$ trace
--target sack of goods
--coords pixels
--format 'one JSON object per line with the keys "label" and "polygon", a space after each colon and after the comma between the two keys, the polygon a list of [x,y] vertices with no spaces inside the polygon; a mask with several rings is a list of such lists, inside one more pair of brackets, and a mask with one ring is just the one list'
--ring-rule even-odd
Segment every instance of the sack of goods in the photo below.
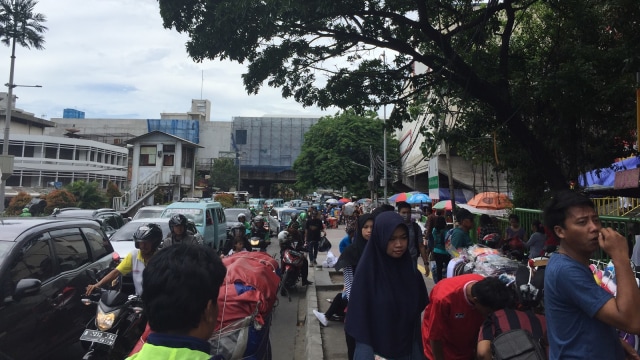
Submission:
{"label": "sack of goods", "polygon": [[355,210],[355,204],[352,202],[350,202],[344,205],[343,215],[349,216],[353,215],[353,214]]}

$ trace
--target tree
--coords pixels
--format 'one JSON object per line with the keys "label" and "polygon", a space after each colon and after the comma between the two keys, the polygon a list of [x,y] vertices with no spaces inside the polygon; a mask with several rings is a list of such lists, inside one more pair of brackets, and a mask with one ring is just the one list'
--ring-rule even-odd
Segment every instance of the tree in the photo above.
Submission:
{"label": "tree", "polygon": [[51,214],[54,209],[58,208],[73,207],[77,206],[77,202],[75,197],[72,193],[65,189],[61,189],[59,190],[55,190],[46,195],[45,198],[47,205],[44,212],[46,214]]}
{"label": "tree", "polygon": [[235,204],[235,199],[233,195],[231,194],[216,194],[214,197],[214,201],[219,202],[220,202],[223,207],[226,208],[233,207]]}
{"label": "tree", "polygon": [[78,207],[86,209],[95,209],[102,208],[107,200],[106,196],[99,187],[97,182],[76,181],[65,186],[65,187],[69,192],[73,194],[77,202]]}
{"label": "tree", "polygon": [[12,198],[5,212],[9,215],[19,215],[24,208],[28,206],[32,198],[27,192],[20,191],[16,196]]}
{"label": "tree", "polygon": [[[370,147],[374,155],[383,155],[383,121],[378,118],[376,112],[369,112],[364,116],[359,116],[352,109],[331,117],[323,117],[305,133],[301,153],[294,162],[293,169],[296,173],[296,187],[300,189],[311,189],[320,186],[338,189],[342,189],[344,185],[353,193],[361,197],[369,197],[367,182],[370,171]],[[388,136],[387,145],[387,159],[390,164],[396,163],[399,157],[397,151],[399,142]]]}
{"label": "tree", "polygon": [[[390,121],[396,125],[411,118],[411,104],[425,104],[431,94],[459,99],[463,113],[461,131],[475,131],[465,139],[495,138],[496,146],[510,151],[501,153],[506,166],[519,165],[510,170],[523,180],[534,169],[539,188],[562,189],[577,171],[599,165],[605,157],[609,162],[626,151],[624,145],[631,140],[633,100],[632,73],[639,68],[640,10],[633,0],[500,1],[444,0],[409,1],[358,0],[256,1],[159,0],[164,26],[189,34],[186,50],[197,62],[206,59],[226,59],[249,64],[243,80],[248,93],[256,93],[264,83],[280,88],[284,97],[292,97],[304,105],[352,107],[359,112],[385,104],[395,104]],[[388,63],[370,55],[375,47],[396,55]],[[347,60],[346,65],[336,65],[337,59]],[[427,71],[415,71],[423,63]],[[600,137],[596,145],[589,140]]]}
{"label": "tree", "polygon": [[[34,8],[37,2],[32,0],[0,0],[0,40],[5,44],[11,47],[10,77],[7,85],[8,91],[2,153],[3,156],[8,156],[10,124],[12,113],[13,88],[16,86],[14,82],[15,56],[16,43],[23,47],[30,48],[43,49],[44,39],[42,35],[47,28],[42,23],[46,21],[45,15],[34,13]],[[0,210],[4,210],[5,198],[5,181],[2,180],[0,186]]]}
{"label": "tree", "polygon": [[106,201],[107,207],[110,207],[113,202],[113,198],[116,197],[121,197],[122,195],[117,185],[110,181],[107,184],[106,195],[107,203]]}
{"label": "tree", "polygon": [[210,180],[211,186],[223,191],[229,191],[230,188],[237,186],[238,180],[238,168],[233,158],[219,158],[214,160],[211,170],[211,176]]}

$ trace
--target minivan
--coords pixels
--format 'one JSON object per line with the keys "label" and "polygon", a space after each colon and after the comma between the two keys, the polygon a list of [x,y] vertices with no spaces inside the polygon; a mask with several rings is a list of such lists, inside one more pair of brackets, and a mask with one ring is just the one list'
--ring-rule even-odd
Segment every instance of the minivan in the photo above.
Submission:
{"label": "minivan", "polygon": [[250,198],[249,201],[249,208],[253,208],[258,210],[262,209],[265,203],[265,199],[263,198]]}
{"label": "minivan", "polygon": [[223,246],[226,239],[226,219],[222,205],[209,199],[187,198],[181,199],[183,200],[169,204],[160,217],[168,218],[175,214],[182,214],[194,223],[199,233],[203,236],[204,244],[218,250]]}
{"label": "minivan", "polygon": [[284,206],[284,200],[282,199],[269,199],[265,201],[264,206],[266,208],[272,207],[277,208],[285,207]]}

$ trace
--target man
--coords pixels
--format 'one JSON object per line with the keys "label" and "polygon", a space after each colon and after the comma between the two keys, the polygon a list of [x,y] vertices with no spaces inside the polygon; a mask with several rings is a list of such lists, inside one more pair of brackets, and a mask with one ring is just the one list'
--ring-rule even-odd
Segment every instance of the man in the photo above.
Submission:
{"label": "man", "polygon": [[[280,258],[283,259],[284,251],[288,248],[298,251],[304,251],[304,244],[302,240],[302,236],[299,231],[299,226],[298,222],[291,222],[286,231],[279,233],[278,237],[280,249]],[[302,257],[303,261],[300,271],[303,286],[308,286],[314,283],[308,280],[308,267],[309,263],[306,257]],[[281,268],[284,269],[284,263],[281,263]],[[283,294],[287,292],[283,290]]]}
{"label": "man", "polygon": [[478,336],[477,355],[477,360],[493,360],[493,355],[491,346],[494,339],[501,334],[511,330],[520,329],[525,330],[531,334],[533,339],[537,341],[542,346],[547,343],[546,336],[546,324],[545,317],[530,310],[526,311],[522,311],[509,308],[494,311],[484,322]]}
{"label": "man", "polygon": [[251,230],[251,224],[247,221],[246,216],[244,213],[241,213],[237,215],[238,222],[242,223],[245,228],[245,234],[249,234]]}
{"label": "man", "polygon": [[429,276],[430,269],[429,266],[429,255],[426,247],[423,242],[422,230],[418,224],[412,221],[411,216],[411,205],[403,201],[396,202],[396,205],[398,214],[402,216],[404,222],[407,226],[409,231],[409,240],[408,249],[415,267],[417,267],[417,260],[419,255],[423,260],[425,271],[425,276]]}
{"label": "man", "polygon": [[158,225],[153,223],[149,223],[138,228],[133,236],[136,248],[130,252],[118,266],[95,284],[88,285],[86,289],[86,296],[90,295],[94,289],[99,288],[113,281],[120,275],[132,274],[136,294],[141,295],[143,291],[142,283],[143,271],[146,265],[155,254],[162,241],[162,231]]}
{"label": "man", "polygon": [[460,226],[454,228],[451,235],[451,245],[456,249],[469,247],[473,244],[469,235],[469,231],[473,228],[474,224],[473,222],[474,216],[469,210],[465,209],[460,209],[456,215],[456,220]]}
{"label": "man", "polygon": [[314,212],[306,224],[305,235],[305,242],[308,246],[309,252],[309,260],[310,266],[318,265],[316,261],[318,250],[318,246],[322,236],[326,236],[326,232],[324,230],[324,226],[322,220],[322,212]]}
{"label": "man", "polygon": [[190,245],[199,245],[198,241],[191,232],[187,231],[187,225],[188,219],[184,215],[180,214],[175,214],[170,218],[169,223],[170,232],[167,236],[163,241],[163,247],[167,247],[176,244],[184,243]]}
{"label": "man", "polygon": [[217,323],[218,309],[217,301],[220,287],[226,275],[226,269],[213,249],[206,247],[180,244],[170,247],[159,252],[145,269],[142,301],[149,320],[149,325],[152,331],[140,351],[127,359],[134,360],[159,359],[180,359],[211,360],[209,339],[214,331]]}
{"label": "man", "polygon": [[[557,254],[552,255],[546,268],[544,286],[544,301],[550,349],[549,359],[623,359],[633,351],[619,339],[616,329],[632,333],[640,333],[640,293],[630,263],[626,238],[611,228],[603,228],[599,217],[591,200],[580,194],[570,191],[564,191],[556,194],[548,203],[544,212],[545,224],[560,241],[560,247]],[[589,268],[591,256],[600,249],[609,255],[614,265],[617,282],[617,295],[614,297],[597,284]],[[633,358],[638,358],[636,353]]]}
{"label": "man", "polygon": [[511,299],[511,295],[506,285],[495,277],[486,278],[477,274],[467,274],[449,278],[443,279],[436,284],[430,295],[430,302],[425,309],[422,324],[422,336],[424,355],[430,360],[468,360],[474,358],[477,345],[479,329],[487,315],[494,311],[505,307]]}
{"label": "man", "polygon": [[424,241],[425,244],[428,248],[429,252],[432,252],[435,246],[435,240],[432,233],[436,223],[437,217],[436,213],[435,215],[431,206],[425,206],[426,220],[425,225],[426,225]]}

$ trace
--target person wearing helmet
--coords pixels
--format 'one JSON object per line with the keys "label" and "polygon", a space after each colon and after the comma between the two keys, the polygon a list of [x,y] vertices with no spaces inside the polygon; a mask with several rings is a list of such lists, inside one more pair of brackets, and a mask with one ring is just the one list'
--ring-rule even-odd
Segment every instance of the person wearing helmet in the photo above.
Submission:
{"label": "person wearing helmet", "polygon": [[31,217],[32,215],[27,207],[26,207],[22,209],[22,213],[18,216],[21,217]]}
{"label": "person wearing helmet", "polygon": [[246,232],[246,234],[249,234],[251,231],[251,224],[247,221],[246,216],[244,213],[241,213],[237,215],[238,222],[242,223],[245,228]]}
{"label": "person wearing helmet", "polygon": [[190,245],[199,245],[199,243],[191,232],[187,230],[187,225],[188,219],[184,215],[180,214],[175,214],[169,219],[169,224],[170,232],[164,240],[163,243],[163,247],[167,247],[176,244],[180,244],[182,243]]}
{"label": "person wearing helmet", "polygon": [[267,229],[265,229],[264,219],[263,216],[259,215],[254,218],[253,223],[251,227],[251,233],[250,237],[258,237],[262,239],[264,239],[267,244],[270,243],[269,238],[269,233]]}
{"label": "person wearing helmet", "polygon": [[[281,250],[280,257],[282,260],[284,252],[287,248],[292,249],[298,251],[306,251],[302,239],[301,235],[299,231],[299,224],[296,222],[292,222],[288,227],[286,231],[283,231],[278,234],[278,239]],[[303,257],[303,263],[300,270],[300,274],[302,279],[302,285],[304,286],[313,284],[314,283],[308,280],[308,261],[306,257]],[[284,264],[281,264],[281,268],[284,269]]]}
{"label": "person wearing helmet", "polygon": [[156,252],[162,241],[162,230],[157,224],[149,223],[148,224],[140,226],[133,236],[136,248],[130,252],[118,266],[95,284],[88,285],[86,289],[86,295],[90,295],[95,288],[99,288],[111,282],[121,275],[127,275],[131,272],[137,296],[142,294],[142,276],[145,266],[151,258]]}

